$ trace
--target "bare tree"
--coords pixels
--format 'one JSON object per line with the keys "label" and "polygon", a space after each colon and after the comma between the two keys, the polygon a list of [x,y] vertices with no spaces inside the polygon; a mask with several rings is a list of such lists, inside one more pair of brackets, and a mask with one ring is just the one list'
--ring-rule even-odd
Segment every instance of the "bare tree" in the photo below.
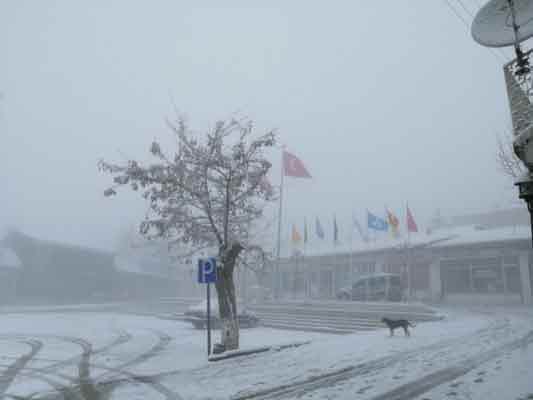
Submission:
{"label": "bare tree", "polygon": [[275,134],[270,132],[254,138],[252,121],[245,120],[218,121],[213,128],[206,133],[203,139],[192,134],[183,118],[179,118],[177,122],[168,124],[177,139],[177,148],[171,157],[164,153],[157,141],[152,143],[150,150],[157,163],[144,166],[133,159],[122,165],[99,161],[99,170],[114,175],[114,185],[105,191],[106,196],[114,195],[118,186],[128,185],[135,191],[139,190],[150,205],[150,212],[140,226],[140,232],[148,238],[164,238],[179,246],[191,249],[189,256],[202,249],[212,249],[218,253],[219,279],[216,285],[222,329],[222,343],[226,349],[236,349],[239,345],[239,331],[234,277],[234,272],[239,255],[244,249],[251,223],[261,217],[265,203],[274,199],[271,187],[263,184],[265,176],[271,167],[271,163],[265,158],[264,150],[275,145]]}
{"label": "bare tree", "polygon": [[514,179],[516,179],[522,175],[526,170],[525,166],[515,153],[513,146],[511,134],[506,134],[508,135],[498,137],[497,160],[499,166],[504,174]]}

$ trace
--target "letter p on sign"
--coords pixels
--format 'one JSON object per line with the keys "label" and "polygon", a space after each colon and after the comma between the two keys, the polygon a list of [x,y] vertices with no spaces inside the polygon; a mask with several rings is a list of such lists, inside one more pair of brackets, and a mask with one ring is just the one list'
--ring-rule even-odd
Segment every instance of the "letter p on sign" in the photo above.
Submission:
{"label": "letter p on sign", "polygon": [[213,257],[206,258],[200,258],[198,261],[198,283],[215,283],[217,280],[217,272],[216,259]]}

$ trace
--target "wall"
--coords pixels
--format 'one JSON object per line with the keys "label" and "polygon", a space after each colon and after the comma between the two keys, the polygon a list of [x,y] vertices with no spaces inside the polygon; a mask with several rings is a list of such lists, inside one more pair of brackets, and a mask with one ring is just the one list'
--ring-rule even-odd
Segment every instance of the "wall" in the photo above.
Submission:
{"label": "wall", "polygon": [[[502,304],[526,302],[531,304],[531,282],[533,277],[530,273],[533,263],[529,259],[528,243],[499,242],[487,244],[476,244],[460,247],[443,247],[414,250],[410,257],[412,298],[437,302],[470,303],[487,303]],[[293,291],[300,286],[294,283],[285,285],[285,296],[305,296],[319,298],[332,298],[339,289],[348,286],[360,276],[379,272],[400,273],[407,283],[406,264],[402,252],[389,249],[378,252],[352,255],[346,254],[287,259],[282,260],[281,267],[284,272],[284,279],[289,281],[307,280],[310,289]]]}

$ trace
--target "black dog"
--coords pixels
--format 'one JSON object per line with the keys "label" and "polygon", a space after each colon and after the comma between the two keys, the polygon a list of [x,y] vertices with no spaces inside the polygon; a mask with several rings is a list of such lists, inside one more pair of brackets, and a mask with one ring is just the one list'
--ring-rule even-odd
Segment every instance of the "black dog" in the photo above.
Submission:
{"label": "black dog", "polygon": [[390,330],[390,335],[393,336],[394,334],[394,330],[397,328],[403,328],[406,336],[410,336],[410,333],[408,327],[416,327],[407,320],[403,319],[399,320],[392,320],[384,317],[381,321],[387,325]]}

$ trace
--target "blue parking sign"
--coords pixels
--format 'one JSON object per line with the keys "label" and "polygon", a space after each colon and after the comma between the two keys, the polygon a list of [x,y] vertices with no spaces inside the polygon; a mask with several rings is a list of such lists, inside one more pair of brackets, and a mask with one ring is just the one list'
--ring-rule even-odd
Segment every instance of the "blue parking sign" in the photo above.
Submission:
{"label": "blue parking sign", "polygon": [[215,283],[217,280],[217,270],[216,261],[215,257],[209,257],[207,258],[200,258],[198,261],[198,283]]}

